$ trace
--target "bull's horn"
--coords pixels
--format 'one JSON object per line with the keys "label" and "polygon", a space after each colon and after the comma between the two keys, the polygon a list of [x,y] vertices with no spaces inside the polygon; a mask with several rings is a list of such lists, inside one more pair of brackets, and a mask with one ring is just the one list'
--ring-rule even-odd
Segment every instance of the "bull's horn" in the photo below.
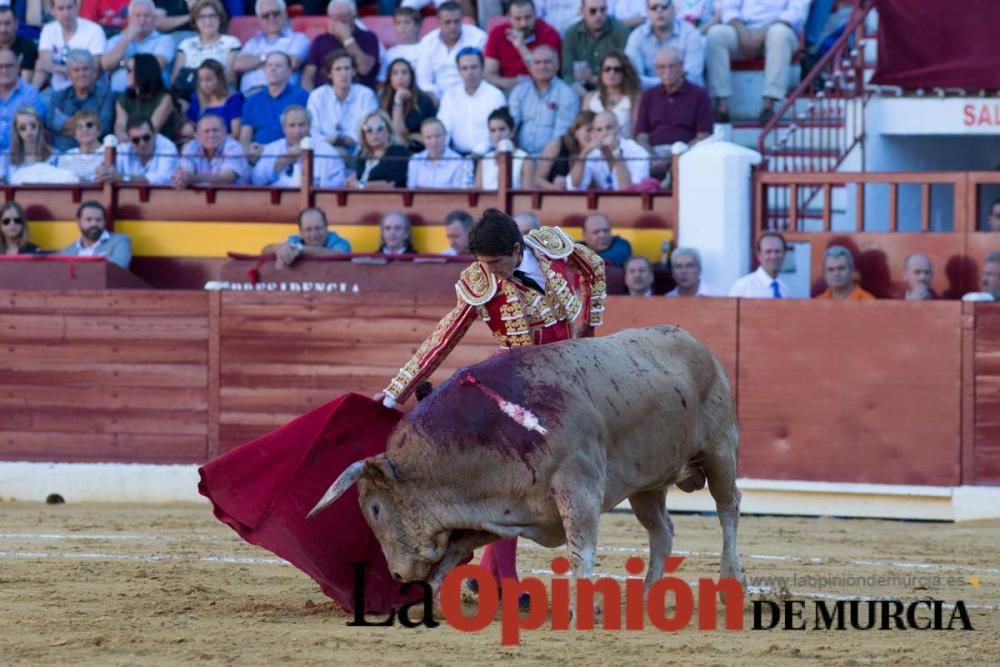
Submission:
{"label": "bull's horn", "polygon": [[308,519],[320,512],[331,504],[364,475],[367,463],[366,460],[360,460],[350,465],[331,485],[316,506],[311,510],[307,516]]}

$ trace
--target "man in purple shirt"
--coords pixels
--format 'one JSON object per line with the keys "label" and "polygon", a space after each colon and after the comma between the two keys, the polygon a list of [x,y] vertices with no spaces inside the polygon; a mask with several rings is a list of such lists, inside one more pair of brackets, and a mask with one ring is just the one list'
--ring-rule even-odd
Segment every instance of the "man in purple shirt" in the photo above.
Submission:
{"label": "man in purple shirt", "polygon": [[324,65],[325,59],[329,53],[339,49],[344,49],[352,56],[356,70],[355,82],[365,85],[376,91],[379,66],[380,47],[378,37],[357,23],[355,4],[349,0],[331,0],[327,8],[327,15],[329,21],[328,32],[318,35],[310,46],[303,69],[302,86],[305,90],[310,91],[329,82]]}
{"label": "man in purple shirt", "polygon": [[665,178],[670,163],[671,147],[673,143],[680,141],[690,145],[707,137],[712,133],[714,121],[710,98],[704,89],[685,80],[683,59],[675,47],[667,46],[658,51],[655,58],[655,69],[662,83],[645,91],[640,100],[635,129],[636,141],[651,152],[655,159],[651,164],[651,176],[660,179]]}

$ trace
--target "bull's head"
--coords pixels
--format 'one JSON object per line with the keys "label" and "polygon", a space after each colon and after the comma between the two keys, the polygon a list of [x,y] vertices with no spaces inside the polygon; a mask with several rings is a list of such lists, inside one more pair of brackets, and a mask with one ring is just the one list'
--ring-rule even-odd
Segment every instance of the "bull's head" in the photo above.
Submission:
{"label": "bull's head", "polygon": [[332,484],[319,502],[309,513],[310,517],[326,508],[357,482],[362,513],[380,543],[391,573],[399,581],[427,580],[435,566],[444,557],[448,544],[450,532],[435,522],[425,510],[426,506],[417,500],[402,497],[406,487],[392,461],[384,454],[352,463]]}

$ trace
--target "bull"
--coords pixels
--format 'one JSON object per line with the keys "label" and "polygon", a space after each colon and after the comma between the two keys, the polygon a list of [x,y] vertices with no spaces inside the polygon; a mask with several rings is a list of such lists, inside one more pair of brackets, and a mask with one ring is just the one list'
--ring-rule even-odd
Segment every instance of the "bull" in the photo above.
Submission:
{"label": "bull", "polygon": [[741,495],[735,484],[738,429],[730,385],[721,363],[702,343],[680,328],[663,326],[622,331],[613,335],[511,350],[459,371],[407,414],[390,436],[385,453],[351,464],[330,487],[309,515],[321,511],[357,482],[361,510],[383,549],[391,574],[399,581],[425,580],[437,591],[445,575],[479,547],[502,538],[524,536],[546,547],[566,546],[574,577],[592,576],[600,516],[626,499],[648,535],[650,555],[645,587],[662,577],[665,559],[672,550],[673,528],[666,506],[666,492],[672,484],[691,492],[707,484],[716,505],[723,534],[721,576],[743,578],[735,543]]}

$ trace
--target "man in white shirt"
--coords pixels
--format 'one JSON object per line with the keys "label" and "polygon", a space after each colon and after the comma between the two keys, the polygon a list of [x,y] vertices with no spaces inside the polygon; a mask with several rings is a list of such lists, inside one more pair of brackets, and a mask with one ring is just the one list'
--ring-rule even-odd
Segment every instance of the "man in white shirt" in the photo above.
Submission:
{"label": "man in white shirt", "polygon": [[788,298],[790,295],[788,286],[778,276],[784,261],[786,246],[785,238],[778,232],[774,231],[767,231],[759,235],[756,246],[757,258],[759,265],[757,270],[738,279],[733,285],[728,296],[747,298]]}
{"label": "man in white shirt", "polygon": [[484,56],[478,48],[468,47],[461,50],[456,57],[462,83],[447,90],[443,96],[437,116],[444,126],[456,150],[464,154],[472,153],[483,155],[489,150],[490,142],[488,123],[489,114],[506,104],[505,96],[499,89],[483,80]]}
{"label": "man in white shirt", "polygon": [[145,117],[136,116],[129,118],[126,130],[128,137],[128,143],[118,144],[115,168],[103,164],[97,167],[94,180],[101,182],[112,180],[130,183],[147,183],[151,185],[170,185],[179,160],[177,146],[166,137],[155,132],[149,119]]}
{"label": "man in white shirt", "polygon": [[[281,116],[284,138],[272,142],[264,146],[261,155],[252,172],[252,184],[262,186],[297,188],[301,187],[302,179],[302,157],[301,140],[310,135],[310,118],[306,109],[299,105],[291,105],[285,109]],[[335,188],[344,186],[346,176],[344,163],[335,149],[326,142],[318,140],[313,147],[313,181],[316,187],[325,188]]]}
{"label": "man in white shirt", "polygon": [[569,181],[570,189],[582,190],[589,189],[622,190],[649,177],[649,153],[634,140],[621,138],[617,118],[611,111],[598,113],[594,120],[591,141],[582,151],[586,156],[585,161],[576,161],[571,168]]}
{"label": "man in white shirt", "polygon": [[37,65],[31,82],[36,89],[41,90],[48,81],[55,91],[63,90],[70,85],[66,56],[70,50],[78,48],[90,51],[99,60],[105,51],[106,41],[104,32],[100,25],[78,17],[78,0],[52,0],[52,10],[55,20],[45,25],[42,29],[39,40]]}
{"label": "man in white shirt", "polygon": [[157,20],[156,7],[151,0],[132,0],[128,7],[128,24],[123,31],[108,41],[105,52],[101,59],[102,70],[110,73],[112,92],[125,92],[127,85],[127,76],[124,64],[127,59],[137,54],[150,54],[156,58],[164,75],[164,83],[168,83],[173,61],[176,51],[176,43],[171,36],[162,34],[155,29]]}
{"label": "man in white shirt", "polygon": [[441,100],[446,90],[462,83],[456,64],[456,57],[459,52],[468,47],[473,47],[482,51],[486,41],[486,33],[475,26],[464,24],[462,9],[457,3],[449,1],[441,4],[437,10],[439,28],[428,33],[420,42],[420,52],[417,69],[417,82],[422,91],[433,96],[437,100]]}
{"label": "man in white shirt", "polygon": [[722,292],[701,279],[702,268],[700,254],[695,248],[678,247],[671,253],[670,262],[671,271],[676,287],[664,296],[671,297],[716,297],[725,296]]}
{"label": "man in white shirt", "polygon": [[471,172],[469,162],[447,146],[447,133],[442,123],[436,118],[428,118],[421,125],[421,140],[427,149],[412,156],[407,167],[407,188],[464,188],[469,186]]}
{"label": "man in white shirt", "polygon": [[313,121],[313,135],[320,141],[324,141],[351,154],[355,153],[359,141],[361,120],[369,113],[378,108],[377,98],[371,88],[353,82],[355,70],[352,56],[346,50],[336,50],[327,56],[329,84],[318,87],[309,94],[307,108]]}

